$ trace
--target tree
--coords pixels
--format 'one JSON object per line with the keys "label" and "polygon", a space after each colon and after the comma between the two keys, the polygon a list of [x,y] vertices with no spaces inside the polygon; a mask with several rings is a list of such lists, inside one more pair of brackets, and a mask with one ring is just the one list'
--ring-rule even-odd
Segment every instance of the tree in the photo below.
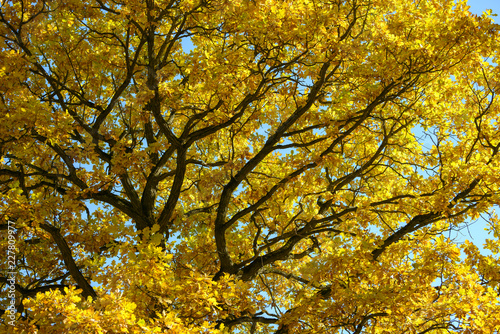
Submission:
{"label": "tree", "polygon": [[[16,258],[10,265],[2,264],[2,293],[15,289],[15,298],[2,298],[4,329],[27,333],[489,333],[500,331],[500,302],[499,222],[494,210],[500,202],[499,68],[495,65],[500,40],[498,27],[487,12],[481,17],[470,14],[465,1],[437,0],[254,0],[151,0],[33,1],[2,1],[0,16],[1,79],[0,166],[2,253]],[[487,222],[486,228],[493,234],[486,244],[489,256],[471,242],[454,239],[457,233],[475,221]],[[17,312],[14,317],[8,307],[14,299]]]}

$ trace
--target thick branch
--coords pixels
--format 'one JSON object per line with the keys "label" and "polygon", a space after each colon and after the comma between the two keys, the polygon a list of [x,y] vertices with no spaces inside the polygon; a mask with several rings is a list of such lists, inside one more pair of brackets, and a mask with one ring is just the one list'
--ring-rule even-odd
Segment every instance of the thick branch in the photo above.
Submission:
{"label": "thick branch", "polygon": [[72,277],[78,285],[83,291],[83,296],[86,298],[90,296],[93,300],[97,299],[97,295],[95,291],[82,274],[76,264],[73,257],[70,249],[65,239],[61,234],[59,229],[49,224],[44,223],[39,225],[50,234],[56,243],[61,253],[64,262],[66,266]]}
{"label": "thick branch", "polygon": [[286,132],[303,114],[307,112],[316,100],[324,83],[334,73],[335,69],[328,74],[327,73],[330,63],[325,63],[320,70],[319,77],[308,95],[307,102],[303,106],[299,108],[285,121],[280,125],[273,135],[270,136],[263,148],[239,170],[233,178],[227,183],[222,192],[215,222],[215,236],[217,249],[221,264],[221,272],[231,272],[234,270],[232,261],[227,251],[226,246],[225,231],[228,227],[225,223],[228,207],[233,193],[238,186],[247,176],[269,153],[273,151],[273,146],[279,142],[279,141]]}

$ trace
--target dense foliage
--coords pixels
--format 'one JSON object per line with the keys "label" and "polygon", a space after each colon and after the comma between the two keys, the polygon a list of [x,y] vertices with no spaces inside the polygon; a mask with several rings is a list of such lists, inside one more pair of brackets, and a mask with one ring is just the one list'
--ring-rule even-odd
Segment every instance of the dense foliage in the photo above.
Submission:
{"label": "dense foliage", "polygon": [[[500,331],[500,224],[494,210],[500,202],[499,70],[496,65],[500,32],[488,14],[472,16],[464,0],[70,0],[48,1],[2,0],[0,15],[0,200],[2,272],[2,329],[15,333],[494,333]],[[491,233],[484,252],[460,231],[476,222],[469,231],[486,228]]]}

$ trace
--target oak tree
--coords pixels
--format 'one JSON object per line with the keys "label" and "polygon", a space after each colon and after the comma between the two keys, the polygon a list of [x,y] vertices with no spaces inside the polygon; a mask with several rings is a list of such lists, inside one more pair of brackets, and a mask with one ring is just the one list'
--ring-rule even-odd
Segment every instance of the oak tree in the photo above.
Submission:
{"label": "oak tree", "polygon": [[[500,224],[494,210],[500,202],[499,69],[496,65],[500,41],[499,30],[489,14],[471,15],[465,0],[58,0],[3,0],[0,9],[0,170],[1,256],[15,248],[15,265],[2,264],[2,329],[18,333],[495,333],[500,329],[500,241]],[[472,223],[491,232],[485,247],[455,237]],[[16,298],[5,298],[12,286]],[[15,316],[8,305],[15,299]]]}

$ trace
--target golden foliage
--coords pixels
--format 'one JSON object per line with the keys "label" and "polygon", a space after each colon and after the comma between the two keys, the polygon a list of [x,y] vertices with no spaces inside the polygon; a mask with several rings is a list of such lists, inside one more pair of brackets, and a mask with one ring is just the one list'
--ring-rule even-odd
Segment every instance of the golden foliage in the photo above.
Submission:
{"label": "golden foliage", "polygon": [[[0,176],[2,233],[10,237],[0,239],[1,254],[16,253],[12,267],[1,272],[2,293],[15,288],[15,299],[2,298],[2,330],[26,333],[491,333],[500,331],[500,302],[499,222],[494,210],[500,203],[499,69],[496,65],[500,39],[498,27],[486,12],[481,18],[470,13],[464,0],[291,0],[91,0],[29,1],[3,1],[0,10]],[[488,223],[487,254],[469,241],[461,243],[452,236],[478,218]],[[6,309],[15,300],[15,317]],[[17,277],[14,286],[9,279],[9,269]]]}

